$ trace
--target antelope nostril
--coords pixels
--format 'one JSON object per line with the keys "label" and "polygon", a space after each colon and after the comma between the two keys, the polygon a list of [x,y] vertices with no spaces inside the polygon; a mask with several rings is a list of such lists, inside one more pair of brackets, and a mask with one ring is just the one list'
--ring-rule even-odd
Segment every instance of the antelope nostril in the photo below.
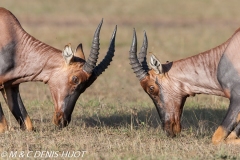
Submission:
{"label": "antelope nostril", "polygon": [[60,117],[61,115],[58,111],[56,114],[57,117]]}
{"label": "antelope nostril", "polygon": [[61,112],[57,112],[56,115],[57,118],[60,119],[63,117],[63,113]]}
{"label": "antelope nostril", "polygon": [[65,123],[66,123],[64,119],[64,116],[62,112],[56,112],[54,117],[53,120],[54,124],[56,125],[60,128],[62,128],[66,126]]}

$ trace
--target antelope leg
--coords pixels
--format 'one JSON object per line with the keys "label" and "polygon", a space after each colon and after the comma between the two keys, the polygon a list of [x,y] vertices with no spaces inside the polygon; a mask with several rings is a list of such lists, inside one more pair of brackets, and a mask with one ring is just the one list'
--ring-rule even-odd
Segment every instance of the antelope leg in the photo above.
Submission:
{"label": "antelope leg", "polygon": [[[212,143],[214,144],[218,144],[224,142],[227,137],[230,136],[229,138],[230,139],[230,137],[237,137],[237,135],[239,131],[240,126],[238,125],[240,117],[240,108],[239,103],[240,105],[240,101],[239,97],[235,96],[236,97],[232,96],[230,100],[230,104],[226,115],[225,118],[221,124],[215,132],[212,138]],[[233,131],[233,132],[231,135],[230,133]],[[230,140],[228,141],[230,142]],[[234,130],[235,129],[237,130]]]}
{"label": "antelope leg", "polygon": [[5,132],[8,128],[7,122],[4,115],[1,104],[0,102],[0,133],[1,133]]}
{"label": "antelope leg", "polygon": [[6,87],[2,92],[4,98],[9,107],[10,110],[20,125],[21,129],[26,130],[24,129],[32,131],[31,130],[33,129],[32,124],[32,123],[24,106],[19,92],[19,85],[15,85],[17,86],[10,87]]}

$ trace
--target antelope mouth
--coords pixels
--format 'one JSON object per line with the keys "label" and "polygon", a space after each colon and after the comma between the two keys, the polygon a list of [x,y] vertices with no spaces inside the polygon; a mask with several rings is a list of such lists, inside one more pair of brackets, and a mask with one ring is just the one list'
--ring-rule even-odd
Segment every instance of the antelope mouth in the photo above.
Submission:
{"label": "antelope mouth", "polygon": [[165,122],[164,129],[166,132],[167,136],[171,137],[173,137],[171,138],[176,137],[176,135],[178,135],[181,131],[181,124],[180,123],[172,122],[167,122],[166,124]]}
{"label": "antelope mouth", "polygon": [[69,121],[65,118],[63,117],[65,117],[63,112],[57,112],[56,114],[55,112],[53,119],[53,123],[61,129],[62,128],[66,127],[69,123],[71,121]]}

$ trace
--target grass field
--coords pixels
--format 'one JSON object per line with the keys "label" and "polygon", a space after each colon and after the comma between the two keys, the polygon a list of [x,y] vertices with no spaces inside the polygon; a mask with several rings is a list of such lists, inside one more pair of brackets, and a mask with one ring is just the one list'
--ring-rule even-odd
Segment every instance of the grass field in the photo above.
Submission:
{"label": "grass field", "polygon": [[[30,159],[34,158],[33,153],[40,151],[51,151],[68,152],[87,151],[81,159],[240,159],[239,146],[227,145],[221,145],[215,146],[211,144],[211,136],[224,117],[228,104],[228,100],[220,97],[201,95],[188,98],[184,108],[182,120],[183,130],[180,135],[173,139],[166,137],[160,126],[160,121],[153,103],[140,86],[138,80],[133,73],[129,64],[128,55],[132,38],[132,29],[136,29],[138,37],[138,47],[140,48],[143,36],[143,31],[146,30],[149,41],[149,51],[154,52],[162,62],[175,60],[197,54],[220,44],[229,38],[240,25],[240,17],[239,0],[224,1],[220,0],[207,1],[191,0],[180,1],[176,0],[137,0],[120,0],[105,0],[99,1],[91,0],[85,1],[81,0],[37,1],[28,0],[20,1],[9,0],[0,2],[0,6],[7,8],[15,14],[26,31],[38,39],[52,46],[61,49],[70,42],[74,48],[81,42],[87,58],[88,56],[93,34],[100,20],[105,18],[100,37],[101,49],[99,61],[105,56],[114,26],[118,25],[115,57],[109,68],[79,98],[75,107],[71,124],[66,128],[59,130],[52,124],[53,104],[47,85],[38,82],[21,84],[21,93],[24,103],[36,129],[34,132],[21,131],[18,125],[1,97],[4,111],[11,129],[7,132],[0,135],[0,155],[5,151],[9,153],[13,151],[23,152],[31,151]],[[76,159],[78,158],[59,156],[54,159]],[[17,159],[23,159],[18,155]]]}

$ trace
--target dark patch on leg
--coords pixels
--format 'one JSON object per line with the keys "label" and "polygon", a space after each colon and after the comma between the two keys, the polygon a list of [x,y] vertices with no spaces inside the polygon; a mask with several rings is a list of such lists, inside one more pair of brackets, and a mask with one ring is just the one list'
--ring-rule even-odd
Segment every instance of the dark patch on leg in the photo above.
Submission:
{"label": "dark patch on leg", "polygon": [[4,116],[4,114],[2,109],[1,102],[0,104],[0,121]]}
{"label": "dark patch on leg", "polygon": [[[218,69],[217,77],[219,82],[223,89],[226,93],[225,93],[230,100],[230,103],[228,111],[224,119],[221,124],[227,134],[226,136],[232,132],[235,128],[238,123],[239,123],[240,117],[238,113],[240,113],[240,78],[238,70],[240,68],[236,68],[230,59],[228,58],[227,53],[224,53],[220,61]],[[235,136],[233,132],[230,137]]]}
{"label": "dark patch on leg", "polygon": [[240,133],[240,122],[239,124],[240,118],[240,114],[238,114],[237,119],[236,121],[237,125],[234,129],[228,136],[226,140],[228,141],[233,139],[237,139],[239,137]]}
{"label": "dark patch on leg", "polygon": [[9,71],[14,68],[15,64],[15,59],[14,61],[16,49],[15,46],[15,42],[10,42],[10,43],[3,47],[0,51],[0,75],[1,75]]}
{"label": "dark patch on leg", "polygon": [[235,130],[231,132],[226,139],[227,140],[231,140],[229,139],[233,140],[231,139],[237,139],[237,137],[238,137],[236,132],[235,131]]}
{"label": "dark patch on leg", "polygon": [[229,133],[233,130],[238,123],[238,117],[239,119],[238,114],[240,111],[240,101],[239,96],[237,97],[232,96],[230,100],[230,104],[226,115],[224,119],[221,124],[226,128]]}
{"label": "dark patch on leg", "polygon": [[226,140],[228,142],[232,141],[239,138],[240,132],[240,123],[238,123],[238,124],[234,129],[229,135]]}
{"label": "dark patch on leg", "polygon": [[32,123],[24,106],[19,92],[19,85],[16,85],[16,86],[9,88],[5,89],[7,97],[6,96],[6,101],[9,106],[10,109],[15,118],[18,122],[20,125],[21,129],[33,130],[32,129]]}
{"label": "dark patch on leg", "polygon": [[240,123],[237,123],[239,124],[235,127],[233,132],[237,135],[235,136],[238,137],[240,136]]}
{"label": "dark patch on leg", "polygon": [[23,103],[19,92],[19,85],[18,85],[14,87],[12,87],[12,94],[13,102],[18,102],[14,104],[15,109],[16,108],[19,108],[20,112],[20,117],[18,114],[19,118],[18,121],[20,122],[21,120],[21,128],[23,129],[32,130],[32,123],[30,119]]}
{"label": "dark patch on leg", "polygon": [[[223,89],[227,91],[227,92],[231,92],[231,91],[238,83],[240,86],[240,77],[238,72],[234,65],[232,64],[231,60],[229,60],[226,54],[223,54],[223,55],[219,63],[217,74],[217,77],[219,82]],[[240,90],[238,94],[240,97]]]}

